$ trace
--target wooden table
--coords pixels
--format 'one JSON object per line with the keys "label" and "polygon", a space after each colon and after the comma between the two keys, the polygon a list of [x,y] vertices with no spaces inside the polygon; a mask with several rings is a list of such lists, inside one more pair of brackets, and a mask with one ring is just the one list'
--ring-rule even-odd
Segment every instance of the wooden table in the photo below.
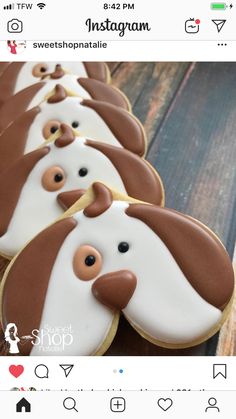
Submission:
{"label": "wooden table", "polygon": [[[236,233],[236,71],[236,63],[230,63],[108,63],[112,74],[112,83],[123,91],[129,98],[135,115],[141,120],[146,130],[149,144],[147,158],[152,165],[158,170],[164,182],[166,193],[166,206],[196,217],[215,231],[225,245],[231,257],[233,257]],[[221,331],[220,335],[215,336],[207,342],[197,347],[186,350],[172,351],[156,347],[143,339],[128,325],[124,318],[121,319],[117,335],[107,354],[108,355],[236,355],[236,308],[231,317]]]}

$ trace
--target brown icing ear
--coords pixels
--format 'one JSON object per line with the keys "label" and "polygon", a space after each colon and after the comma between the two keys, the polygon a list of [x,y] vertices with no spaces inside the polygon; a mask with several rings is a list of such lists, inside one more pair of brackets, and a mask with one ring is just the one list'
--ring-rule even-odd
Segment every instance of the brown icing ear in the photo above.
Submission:
{"label": "brown icing ear", "polygon": [[131,204],[126,211],[127,215],[139,219],[150,227],[164,243],[167,247],[182,271],[186,278],[202,298],[212,305],[222,310],[227,304],[232,297],[234,286],[234,276],[231,262],[229,257],[223,246],[213,233],[200,223],[193,219],[175,211],[154,206],[142,204]]}
{"label": "brown icing ear", "polygon": [[159,177],[158,176],[147,162],[128,150],[97,142],[96,141],[86,140],[87,145],[100,151],[110,160],[117,170],[121,177],[128,195],[134,198],[157,205],[163,205],[164,197],[163,187]]}
{"label": "brown icing ear", "polygon": [[98,100],[103,102],[107,102],[119,107],[123,108],[127,110],[129,109],[128,99],[127,101],[125,97],[118,89],[116,89],[111,86],[101,82],[100,81],[87,78],[79,78],[78,83],[88,92],[92,99]]}
{"label": "brown icing ear", "polygon": [[0,75],[3,73],[10,64],[10,62],[0,62]]}
{"label": "brown icing ear", "polygon": [[103,184],[99,182],[97,182],[92,185],[94,194],[95,194],[95,199],[90,205],[85,208],[83,212],[84,212],[85,216],[90,217],[94,217],[98,216],[104,212],[112,205],[113,199],[111,191]]}
{"label": "brown icing ear", "polygon": [[17,119],[1,134],[0,139],[0,157],[1,155],[0,164],[0,174],[4,171],[19,158],[24,155],[28,132],[33,122],[36,117],[41,111],[40,107],[36,107],[28,111],[23,114]]}
{"label": "brown icing ear", "polygon": [[34,97],[38,92],[45,84],[44,82],[40,82],[26,88],[16,94],[7,100],[1,108],[0,111],[0,133],[5,129],[15,120],[28,109],[28,107]]}
{"label": "brown icing ear", "polygon": [[6,171],[0,176],[0,200],[1,204],[0,227],[0,237],[4,235],[7,230],[19,198],[22,189],[28,177],[32,170],[39,160],[48,154],[50,150],[49,147],[44,147],[28,154],[19,159]]}
{"label": "brown icing ear", "polygon": [[0,106],[10,97],[14,94],[14,91],[18,75],[18,74],[25,63],[23,62],[16,62],[12,63],[8,66],[7,67],[3,73],[0,78]]}
{"label": "brown icing ear", "polygon": [[[26,336],[31,335],[34,329],[39,329],[46,296],[52,270],[54,264],[61,247],[68,234],[76,227],[77,221],[72,218],[66,218],[54,224],[42,232],[24,248],[18,256],[8,273],[3,292],[2,315],[4,329],[10,323],[15,323],[18,328],[19,336]],[[29,342],[21,347],[21,355],[29,355],[33,345]]]}
{"label": "brown icing ear", "polygon": [[105,64],[106,63],[100,62],[85,62],[83,63],[87,73],[88,77],[90,78],[104,82],[108,82],[109,73]]}
{"label": "brown icing ear", "polygon": [[144,155],[146,146],[145,141],[145,135],[141,125],[133,116],[133,115],[126,111],[115,106],[105,103],[99,101],[83,100],[82,105],[92,109],[102,118],[122,147],[127,149],[140,156]]}
{"label": "brown icing ear", "polygon": [[75,136],[71,127],[65,124],[61,124],[60,127],[62,134],[59,138],[56,139],[55,143],[56,147],[61,148],[67,146],[72,143],[75,139]]}
{"label": "brown icing ear", "polygon": [[53,95],[48,98],[47,102],[50,104],[52,104],[57,103],[62,101],[68,96],[66,91],[64,87],[62,85],[58,84],[55,87]]}

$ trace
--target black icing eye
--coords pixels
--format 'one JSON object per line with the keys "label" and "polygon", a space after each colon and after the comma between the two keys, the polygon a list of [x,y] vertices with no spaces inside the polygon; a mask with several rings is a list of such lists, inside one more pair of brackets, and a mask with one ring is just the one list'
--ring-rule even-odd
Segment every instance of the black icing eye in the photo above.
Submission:
{"label": "black icing eye", "polygon": [[85,260],[85,264],[88,266],[90,266],[94,265],[96,261],[96,257],[93,255],[88,255]]}
{"label": "black icing eye", "polygon": [[55,126],[53,126],[50,128],[50,132],[53,134],[57,131],[59,127]]}
{"label": "black icing eye", "polygon": [[61,173],[57,173],[56,175],[55,173],[54,180],[57,184],[58,183],[62,181],[64,177]]}
{"label": "black icing eye", "polygon": [[86,168],[81,168],[78,172],[79,176],[82,177],[86,176],[88,173],[88,169]]}
{"label": "black icing eye", "polygon": [[44,73],[47,71],[47,68],[45,67],[41,67],[40,70],[43,74]]}
{"label": "black icing eye", "polygon": [[79,122],[77,121],[73,121],[72,124],[71,124],[74,129],[78,128],[79,126]]}
{"label": "black icing eye", "polygon": [[120,253],[126,253],[129,249],[129,244],[126,242],[120,242],[118,246],[118,249]]}

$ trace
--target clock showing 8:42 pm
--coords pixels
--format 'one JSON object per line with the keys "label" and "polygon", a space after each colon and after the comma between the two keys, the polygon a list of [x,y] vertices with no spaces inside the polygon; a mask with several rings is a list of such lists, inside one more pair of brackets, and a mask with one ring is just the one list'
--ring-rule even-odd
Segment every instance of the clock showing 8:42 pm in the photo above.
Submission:
{"label": "clock showing 8:42 pm", "polygon": [[104,9],[106,10],[110,9],[119,10],[134,10],[135,8],[135,4],[133,3],[104,3],[103,6]]}

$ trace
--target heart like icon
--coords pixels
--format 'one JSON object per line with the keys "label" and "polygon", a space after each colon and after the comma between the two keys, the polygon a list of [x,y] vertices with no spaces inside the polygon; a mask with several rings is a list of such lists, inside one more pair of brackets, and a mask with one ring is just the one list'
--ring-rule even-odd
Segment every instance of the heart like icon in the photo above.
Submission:
{"label": "heart like icon", "polygon": [[9,372],[16,378],[18,378],[24,371],[24,367],[21,365],[11,365],[9,368]]}
{"label": "heart like icon", "polygon": [[157,403],[160,408],[164,411],[167,411],[173,404],[173,403],[172,399],[168,398],[164,399],[166,398],[162,398],[158,399]]}

